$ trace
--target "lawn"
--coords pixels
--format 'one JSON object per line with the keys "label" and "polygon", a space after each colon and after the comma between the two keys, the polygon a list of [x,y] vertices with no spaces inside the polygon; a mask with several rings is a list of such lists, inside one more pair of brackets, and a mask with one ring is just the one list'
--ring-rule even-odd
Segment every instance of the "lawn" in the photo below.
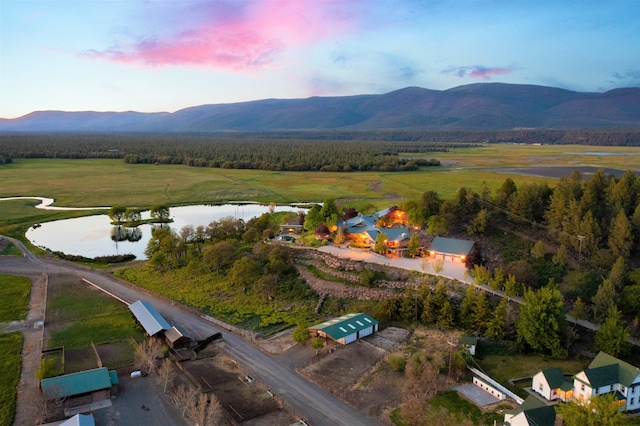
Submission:
{"label": "lawn", "polygon": [[23,343],[23,336],[19,331],[14,333],[0,334],[0,365],[0,426],[10,426],[13,422],[16,410],[17,387],[21,371],[22,360],[21,356]]}
{"label": "lawn", "polygon": [[0,275],[0,299],[2,302],[0,305],[0,322],[3,322],[26,319],[29,307],[28,307],[30,296],[31,284],[31,280],[26,277],[5,275]]}
{"label": "lawn", "polygon": [[[502,384],[522,397],[529,395],[519,386],[512,386],[509,382],[510,379],[529,377],[544,369],[558,367],[566,374],[574,374],[579,372],[588,366],[589,361],[584,361],[573,359],[562,360],[552,359],[536,354],[524,354],[512,353],[505,347],[498,345],[491,347],[487,347],[490,343],[483,343],[479,347],[477,362],[483,371],[495,380]],[[523,382],[525,386],[530,386],[531,382]]]}
{"label": "lawn", "polygon": [[46,346],[52,348],[64,345],[65,349],[81,348],[90,346],[91,342],[98,344],[125,340],[131,337],[135,339],[144,339],[143,334],[127,307],[111,298],[81,282],[78,277],[51,277],[49,285],[47,312],[47,332],[49,339]]}

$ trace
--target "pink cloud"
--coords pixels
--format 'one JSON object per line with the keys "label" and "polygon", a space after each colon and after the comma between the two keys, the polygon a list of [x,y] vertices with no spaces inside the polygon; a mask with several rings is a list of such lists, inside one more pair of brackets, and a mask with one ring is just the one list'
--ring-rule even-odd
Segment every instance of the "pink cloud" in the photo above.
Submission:
{"label": "pink cloud", "polygon": [[509,74],[512,73],[512,69],[500,68],[491,68],[479,67],[475,67],[469,72],[469,76],[473,78],[480,78],[486,80],[490,80],[492,76]]}
{"label": "pink cloud", "polygon": [[229,9],[216,9],[217,2],[203,3],[193,11],[202,15],[193,17],[197,27],[167,35],[147,37],[130,45],[101,51],[95,50],[84,53],[89,57],[123,63],[150,66],[177,66],[184,65],[205,66],[238,70],[251,70],[276,63],[286,47],[322,41],[347,31],[351,25],[351,15],[334,13],[342,3],[336,1],[270,0],[252,0],[240,7]]}
{"label": "pink cloud", "polygon": [[513,72],[513,69],[500,67],[470,66],[465,66],[461,67],[454,67],[441,71],[446,74],[453,74],[457,76],[462,78],[467,76],[473,78],[487,80],[491,80],[491,76],[504,75],[509,74]]}

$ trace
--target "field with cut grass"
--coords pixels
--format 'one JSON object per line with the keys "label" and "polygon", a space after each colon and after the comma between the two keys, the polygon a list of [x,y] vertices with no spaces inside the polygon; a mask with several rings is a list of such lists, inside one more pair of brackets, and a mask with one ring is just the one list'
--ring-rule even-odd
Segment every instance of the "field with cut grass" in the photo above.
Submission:
{"label": "field with cut grass", "polygon": [[26,277],[6,275],[0,275],[0,306],[0,322],[12,321],[25,319],[27,315],[31,288],[31,280]]}
{"label": "field with cut grass", "polygon": [[0,334],[0,366],[0,426],[10,426],[13,422],[16,410],[17,387],[20,375],[22,363],[21,353],[24,339],[22,333],[18,332],[12,333]]}
{"label": "field with cut grass", "polygon": [[143,339],[144,335],[127,307],[81,281],[79,277],[69,276],[52,276],[49,281],[48,294],[46,335],[48,338],[46,346],[52,348],[64,345],[65,349],[83,348],[89,347],[91,343],[98,344],[125,340],[131,337],[135,339]]}

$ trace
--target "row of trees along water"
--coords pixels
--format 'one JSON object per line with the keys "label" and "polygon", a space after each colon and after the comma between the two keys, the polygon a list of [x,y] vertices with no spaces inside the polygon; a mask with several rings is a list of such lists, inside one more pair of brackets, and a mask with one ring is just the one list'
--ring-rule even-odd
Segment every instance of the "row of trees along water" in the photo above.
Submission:
{"label": "row of trees along water", "polygon": [[149,210],[149,215],[151,217],[147,220],[142,220],[142,212],[145,210],[133,207],[117,206],[113,206],[108,210],[108,215],[111,220],[113,225],[119,226],[132,227],[138,226],[144,223],[169,223],[173,220],[170,217],[170,211],[168,205],[158,204],[152,206]]}

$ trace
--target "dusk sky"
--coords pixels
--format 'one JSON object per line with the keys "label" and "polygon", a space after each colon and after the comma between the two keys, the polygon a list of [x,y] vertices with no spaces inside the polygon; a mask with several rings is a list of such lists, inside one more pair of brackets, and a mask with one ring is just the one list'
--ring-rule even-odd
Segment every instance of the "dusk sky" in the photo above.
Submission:
{"label": "dusk sky", "polygon": [[207,0],[0,0],[0,117],[13,118],[36,110],[172,112],[190,106],[271,98],[293,98],[383,93],[409,86],[440,90],[471,83],[496,82],[548,85],[581,91],[605,91],[615,87],[640,86],[640,0],[530,0],[449,0]]}

